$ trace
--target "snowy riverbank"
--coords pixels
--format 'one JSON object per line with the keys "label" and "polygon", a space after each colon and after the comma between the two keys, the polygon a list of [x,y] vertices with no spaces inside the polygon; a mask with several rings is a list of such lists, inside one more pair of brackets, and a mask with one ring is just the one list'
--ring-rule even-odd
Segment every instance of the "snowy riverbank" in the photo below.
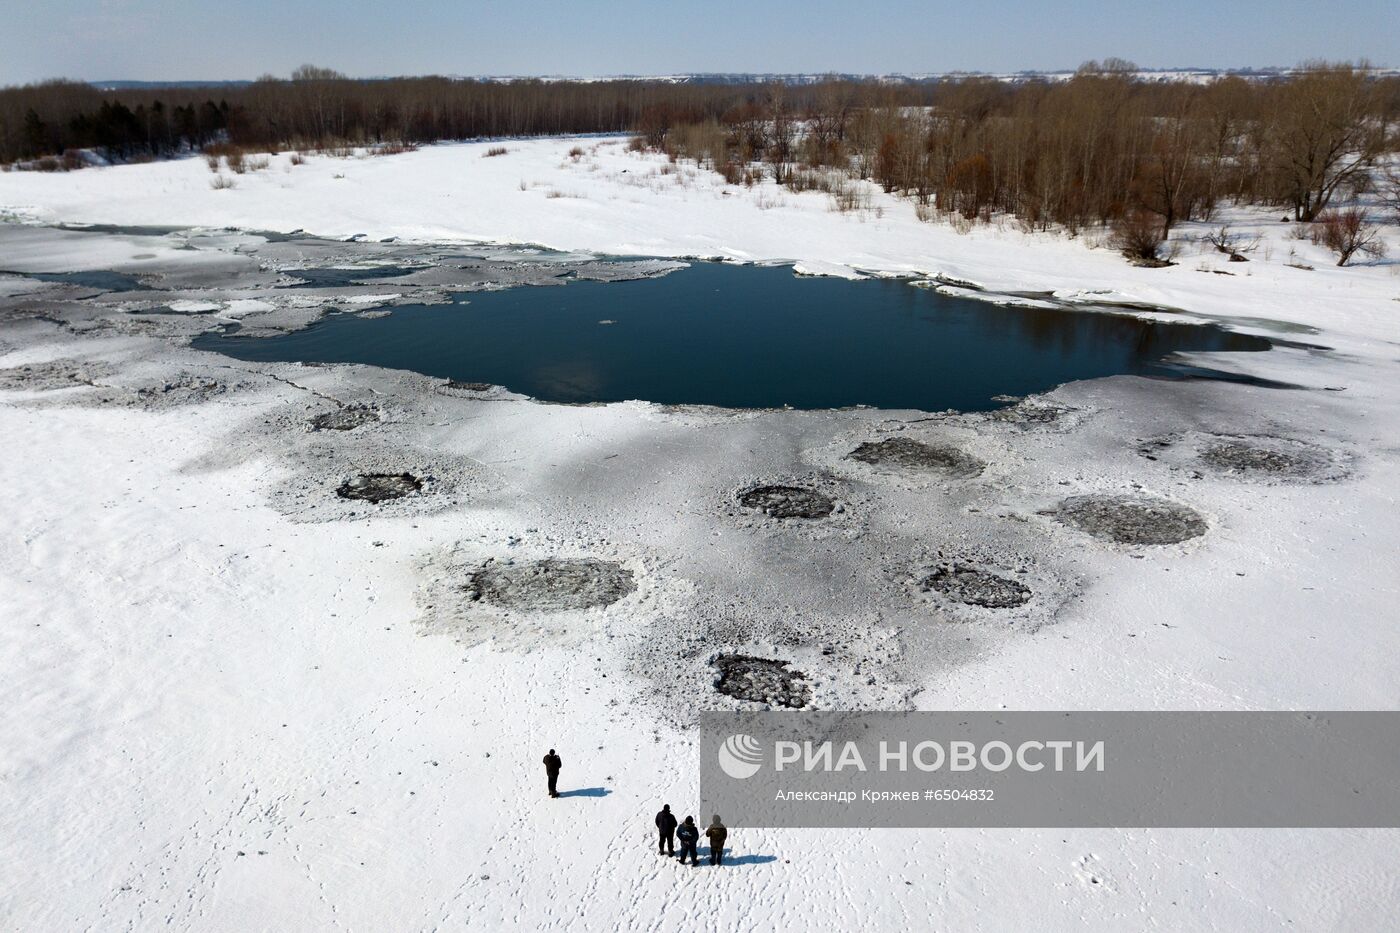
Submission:
{"label": "snowy riverbank", "polygon": [[[583,252],[796,261],[811,271],[921,271],[1008,291],[1033,289],[1155,303],[1322,346],[1211,358],[1209,363],[1300,388],[1116,378],[1069,384],[1004,416],[881,411],[735,412],[629,404],[568,408],[382,369],[242,363],[182,345],[210,317],[257,319],[270,280],[247,236],[178,237],[6,227],[0,269],[39,273],[98,269],[149,275],[148,290],[184,302],[167,315],[131,314],[121,295],[0,276],[0,428],[8,525],[0,540],[0,768],[0,861],[15,867],[0,913],[21,929],[268,928],[445,929],[510,926],[651,929],[683,919],[724,929],[971,928],[1075,927],[1374,928],[1400,904],[1394,831],[731,831],[731,865],[685,871],[651,851],[650,817],[664,801],[684,816],[696,806],[692,711],[736,705],[711,687],[719,651],[785,658],[807,673],[822,708],[1195,709],[1400,709],[1396,494],[1400,481],[1395,264],[1338,270],[1276,219],[1250,264],[1188,251],[1174,269],[1141,270],[1074,240],[919,224],[909,205],[876,195],[867,216],[830,212],[824,196],[727,189],[605,142],[575,163],[566,140],[539,140],[484,159],[476,146],[438,146],[397,157],[272,166],[218,192],[198,160],[53,175],[0,174],[0,210],[34,221],[213,226],[432,240],[509,239]],[[607,605],[556,610],[467,606],[460,594],[472,568],[550,558],[595,560],[629,571],[632,588]],[[1189,510],[1206,532],[1176,545],[1115,544],[1055,517],[1067,498],[1146,495]],[[1020,576],[1036,597],[1008,614],[945,601],[918,586],[921,573],[950,559]],[[817,484],[843,507],[826,521],[773,520],[736,508],[735,493],[761,481]],[[850,459],[856,446],[895,437],[959,450],[982,468],[917,472]],[[372,471],[427,479],[423,491],[378,506],[336,497],[345,477]],[[546,800],[538,758],[552,745],[564,756],[563,800]],[[1242,467],[1221,449],[1283,450],[1285,468]],[[315,429],[317,417],[371,410],[347,430]],[[372,304],[397,300],[390,285],[338,292]],[[314,289],[304,306],[275,308],[282,323],[319,312]]]}

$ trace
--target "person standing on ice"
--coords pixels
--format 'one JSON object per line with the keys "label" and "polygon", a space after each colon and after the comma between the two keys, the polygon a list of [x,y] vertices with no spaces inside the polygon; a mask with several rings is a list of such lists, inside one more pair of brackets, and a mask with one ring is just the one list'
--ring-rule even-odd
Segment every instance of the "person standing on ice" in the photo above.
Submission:
{"label": "person standing on ice", "polygon": [[727,829],[721,821],[721,817],[717,814],[713,816],[711,825],[706,829],[705,833],[710,845],[710,865],[722,865],[724,846],[727,836]]}
{"label": "person standing on ice", "polygon": [[674,856],[674,839],[677,826],[677,820],[670,810],[669,805],[663,805],[662,810],[655,816],[655,824],[659,833],[659,854]]}
{"label": "person standing on ice", "polygon": [[557,781],[562,765],[562,761],[553,748],[549,750],[542,760],[546,771],[549,797],[556,798],[560,796],[557,790]]}
{"label": "person standing on ice", "polygon": [[680,863],[684,865],[687,854],[690,854],[692,867],[698,866],[697,846],[699,837],[699,831],[695,824],[692,816],[687,816],[682,824],[678,829],[676,834],[681,843]]}

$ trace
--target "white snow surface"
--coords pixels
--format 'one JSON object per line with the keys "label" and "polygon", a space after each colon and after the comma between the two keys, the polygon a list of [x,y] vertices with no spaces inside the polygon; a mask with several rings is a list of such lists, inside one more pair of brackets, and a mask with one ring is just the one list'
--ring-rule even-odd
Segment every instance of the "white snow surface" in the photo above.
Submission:
{"label": "white snow surface", "polygon": [[[159,411],[41,404],[40,393],[0,390],[0,479],[6,514],[0,550],[0,925],[13,930],[557,929],[880,930],[913,929],[1386,929],[1400,910],[1400,835],[1393,831],[1077,830],[732,831],[732,866],[683,870],[654,852],[650,818],[663,801],[693,813],[696,751],[687,726],[638,702],[650,686],[610,662],[611,626],[647,620],[590,616],[577,639],[465,646],[415,627],[421,556],[466,540],[484,548],[548,548],[563,528],[544,509],[607,482],[610,450],[646,451],[647,478],[608,526],[611,546],[718,548],[695,515],[659,499],[712,483],[704,458],[718,449],[744,453],[861,425],[865,415],[758,415],[738,426],[676,425],[642,402],[583,409],[503,400],[464,403],[462,421],[433,425],[434,443],[491,471],[499,491],[483,506],[357,521],[295,522],[266,503],[278,469],[267,457],[234,457],[211,468],[233,433],[306,396],[286,378],[334,391],[349,382],[387,391],[372,373],[282,367],[254,392]],[[508,155],[483,159],[487,144],[438,145],[394,157],[285,159],[216,192],[201,159],[56,173],[0,173],[0,213],[36,222],[229,227],[351,237],[532,243],[581,252],[791,262],[807,274],[921,273],[1010,290],[1160,304],[1276,334],[1280,322],[1316,329],[1301,339],[1335,348],[1326,356],[1283,350],[1227,361],[1232,368],[1307,386],[1297,393],[1229,386],[1159,389],[1178,409],[1238,397],[1261,426],[1333,438],[1360,457],[1356,476],[1334,486],[1196,488],[1213,528],[1205,544],[1142,557],[1091,545],[1082,560],[1088,585],[1052,624],[936,670],[915,699],[925,709],[1400,709],[1400,526],[1394,497],[1400,485],[1400,279],[1392,262],[1340,270],[1275,215],[1234,210],[1233,221],[1266,236],[1247,264],[1189,246],[1173,269],[1139,270],[1077,238],[918,222],[910,204],[872,191],[872,210],[842,215],[821,195],[722,186],[715,175],[626,150],[624,139],[508,141]],[[1055,434],[1019,447],[1002,492],[1023,498],[1038,471],[1047,487],[1121,488],[1145,466],[1129,453],[1098,466]],[[146,338],[103,335],[24,346],[0,330],[0,369],[61,358],[160,359]],[[107,237],[90,250],[0,257],[0,271],[139,268],[152,254]],[[1065,387],[1054,400],[1104,412],[1153,407],[1151,383],[1115,378]],[[565,759],[563,800],[545,799],[539,757],[552,745]]]}
{"label": "white snow surface", "polygon": [[[662,156],[628,151],[625,138],[507,140],[505,156],[483,157],[496,142],[434,145],[389,157],[308,155],[305,165],[291,166],[289,153],[271,157],[268,169],[232,176],[237,187],[214,191],[204,159],[186,159],[64,173],[0,172],[0,214],[53,222],[226,227],[287,232],[300,229],[320,236],[538,244],[556,249],[636,256],[699,257],[748,262],[796,262],[804,272],[853,276],[866,272],[939,274],[999,291],[1034,289],[1068,294],[1086,290],[1205,313],[1251,315],[1316,324],[1321,314],[1337,328],[1379,337],[1389,333],[1400,283],[1396,265],[1335,271],[1325,250],[1286,237],[1293,225],[1278,222],[1286,212],[1225,212],[1241,233],[1260,232],[1269,237],[1252,264],[1228,264],[1224,256],[1189,245],[1176,268],[1133,269],[1110,249],[1086,249],[1086,238],[1021,233],[1013,220],[960,235],[949,224],[920,222],[910,201],[889,196],[870,184],[871,209],[842,214],[822,192],[793,194],[769,181],[749,189],[725,185],[717,174],[685,163],[668,164]],[[1184,225],[1177,237],[1197,235],[1208,225]],[[1313,271],[1289,267],[1290,251]],[[1395,255],[1400,236],[1392,225],[1387,235]],[[576,160],[567,153],[577,145],[586,153]]]}

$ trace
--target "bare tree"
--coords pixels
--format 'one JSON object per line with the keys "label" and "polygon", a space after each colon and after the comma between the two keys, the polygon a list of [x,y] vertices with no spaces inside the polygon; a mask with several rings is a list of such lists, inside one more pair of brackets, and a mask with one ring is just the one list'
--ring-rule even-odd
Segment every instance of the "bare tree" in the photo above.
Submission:
{"label": "bare tree", "polygon": [[1397,222],[1400,222],[1400,169],[1392,167],[1387,169],[1380,183],[1378,193],[1382,203],[1395,217]]}
{"label": "bare tree", "polygon": [[1220,200],[1229,196],[1240,198],[1245,180],[1256,174],[1256,149],[1249,145],[1250,138],[1249,130],[1258,123],[1251,112],[1256,95],[1248,83],[1238,76],[1231,76],[1212,83],[1203,88],[1199,131],[1202,150],[1203,199],[1202,210],[1208,219]]}
{"label": "bare tree", "polygon": [[832,77],[822,83],[816,90],[816,96],[806,114],[807,132],[804,140],[807,159],[811,164],[846,167],[846,155],[845,142],[855,98],[851,86]]}
{"label": "bare tree", "polygon": [[769,134],[766,156],[773,166],[775,180],[780,184],[784,183],[789,173],[789,165],[793,159],[797,128],[788,98],[786,85],[775,83],[769,87],[767,98],[767,114]]}
{"label": "bare tree", "polygon": [[1311,221],[1326,208],[1337,190],[1368,170],[1383,147],[1384,131],[1376,119],[1376,88],[1366,65],[1316,63],[1306,66],[1301,75],[1278,86],[1273,121],[1275,165],[1284,198],[1291,202],[1296,220]]}
{"label": "bare tree", "polygon": [[1200,196],[1195,187],[1201,174],[1199,160],[1200,136],[1193,116],[1198,97],[1194,93],[1182,98],[1174,112],[1158,121],[1136,185],[1142,205],[1162,217],[1162,239],[1166,239],[1177,221],[1190,216],[1194,203]]}
{"label": "bare tree", "polygon": [[1384,256],[1386,249],[1378,227],[1368,222],[1363,209],[1353,207],[1341,211],[1333,210],[1319,215],[1312,230],[1312,240],[1315,244],[1323,246],[1338,254],[1337,266],[1346,266],[1354,256],[1358,254],[1374,257]]}

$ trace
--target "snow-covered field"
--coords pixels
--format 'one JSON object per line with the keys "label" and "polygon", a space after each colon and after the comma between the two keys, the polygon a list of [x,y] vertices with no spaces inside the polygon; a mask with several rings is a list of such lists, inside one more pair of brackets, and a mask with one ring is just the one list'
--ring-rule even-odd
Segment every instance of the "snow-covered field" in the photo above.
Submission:
{"label": "snow-covered field", "polygon": [[[288,154],[270,157],[268,169],[237,175],[221,170],[237,187],[214,191],[204,160],[190,159],[63,174],[0,172],[0,211],[26,219],[128,225],[208,226],[281,231],[301,229],[321,236],[527,243],[632,256],[693,256],[749,261],[796,261],[809,271],[851,275],[854,270],[937,273],[997,289],[1124,291],[1143,302],[1180,306],[1207,313],[1260,314],[1287,319],[1319,314],[1316,302],[1342,305],[1328,317],[1336,326],[1387,325],[1392,317],[1388,303],[1400,290],[1400,265],[1335,271],[1326,251],[1287,237],[1294,225],[1278,222],[1283,213],[1225,212],[1241,233],[1262,232],[1269,236],[1251,265],[1227,264],[1223,255],[1189,246],[1177,267],[1166,270],[1134,270],[1108,249],[1086,250],[1083,239],[1020,234],[1013,223],[957,235],[949,225],[918,222],[911,204],[871,188],[871,209],[845,214],[832,210],[830,196],[816,191],[794,195],[768,182],[750,189],[726,185],[713,173],[628,151],[625,139],[582,138],[432,146],[390,157],[335,158],[313,155],[294,167]],[[1400,232],[1389,228],[1392,258],[1400,247]],[[1206,226],[1185,225],[1177,235],[1199,234]],[[506,146],[505,156],[484,157],[490,147]],[[1312,273],[1286,265],[1292,261],[1316,267]],[[567,154],[577,145],[585,151],[576,161]]]}
{"label": "snow-covered field", "polygon": [[[71,287],[0,274],[0,479],[7,517],[0,544],[0,916],[6,929],[650,929],[690,925],[722,929],[1387,929],[1400,907],[1396,831],[1081,830],[731,831],[728,866],[684,870],[652,851],[651,817],[663,802],[693,814],[697,765],[690,715],[734,703],[709,689],[718,649],[788,658],[812,675],[818,705],[971,709],[1400,709],[1400,534],[1395,492],[1400,486],[1400,264],[1339,268],[1274,215],[1234,211],[1236,228],[1263,236],[1248,264],[1188,244],[1172,269],[1140,270],[1078,239],[919,223],[911,205],[872,191],[869,210],[836,213],[825,195],[723,187],[716,176],[627,151],[623,139],[507,141],[508,154],[484,159],[486,144],[436,146],[389,158],[273,160],[222,191],[201,159],[49,175],[0,173],[0,213],[24,222],[219,227],[426,242],[530,242],[581,253],[795,262],[807,272],[935,274],[988,288],[1163,305],[1309,344],[1208,362],[1299,388],[1118,378],[1070,384],[1038,400],[1058,421],[880,411],[732,413],[645,405],[559,407],[371,368],[239,363],[182,345],[200,319],[256,318],[272,310],[255,296],[262,236],[208,234],[195,241],[137,232],[63,233],[41,226],[0,228],[0,271],[39,273],[97,269],[156,274],[178,315],[149,323]],[[636,590],[604,609],[457,614],[448,605],[464,567],[549,557],[610,560],[632,572]],[[1193,508],[1210,526],[1203,537],[1163,548],[1106,543],[1041,514],[1067,496],[1146,494]],[[1028,566],[1040,599],[1012,623],[917,597],[903,578],[942,551]],[[733,492],[748,482],[826,477],[847,507],[835,522],[801,526],[734,516]],[[842,458],[855,444],[892,435],[956,446],[986,463],[980,477],[926,477],[867,469]],[[434,475],[428,494],[377,506],[335,500],[334,483],[358,464]],[[1211,468],[1196,452],[1225,437],[1282,446],[1318,468],[1285,475]],[[380,419],[349,431],[309,431],[308,419],[361,405]],[[564,756],[563,799],[546,799],[539,757],[551,746]]]}

